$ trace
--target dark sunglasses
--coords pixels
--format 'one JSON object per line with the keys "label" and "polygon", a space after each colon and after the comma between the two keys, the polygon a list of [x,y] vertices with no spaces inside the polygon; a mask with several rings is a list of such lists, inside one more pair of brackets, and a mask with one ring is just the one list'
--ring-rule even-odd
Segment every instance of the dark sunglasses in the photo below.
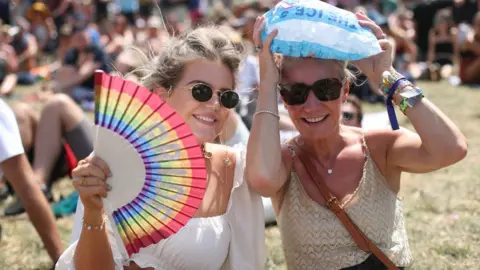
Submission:
{"label": "dark sunglasses", "polygon": [[343,120],[348,121],[350,121],[354,119],[356,114],[355,114],[351,112],[343,112],[342,114],[343,116]]}
{"label": "dark sunglasses", "polygon": [[309,91],[312,90],[319,101],[330,101],[338,99],[340,97],[341,91],[343,84],[339,79],[333,78],[328,78],[316,81],[313,85],[309,85],[302,83],[297,83],[289,85],[287,84],[279,84],[280,92],[282,98],[287,105],[300,105],[305,103],[307,99]]}
{"label": "dark sunglasses", "polygon": [[[214,91],[211,86],[202,83],[198,83],[189,88],[191,89],[192,97],[199,102],[205,102],[209,101],[212,97]],[[238,93],[232,90],[227,90],[225,91],[216,91],[218,95],[220,104],[224,107],[228,109],[235,108],[238,104],[240,100]]]}

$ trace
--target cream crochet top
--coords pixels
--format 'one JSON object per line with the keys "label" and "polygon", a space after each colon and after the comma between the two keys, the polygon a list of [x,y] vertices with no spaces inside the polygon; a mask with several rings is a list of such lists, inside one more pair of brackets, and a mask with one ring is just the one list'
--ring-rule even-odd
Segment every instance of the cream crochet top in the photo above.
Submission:
{"label": "cream crochet top", "polygon": [[[331,270],[344,268],[360,264],[370,255],[359,249],[341,222],[330,210],[314,201],[308,196],[296,174],[292,169],[291,176],[278,217],[288,269],[326,269]],[[411,263],[412,257],[405,228],[403,211],[401,202],[390,188],[385,179],[370,156],[367,146],[363,138],[363,146],[366,155],[362,178],[357,189],[351,199],[345,203],[344,207],[347,213],[360,229],[399,267],[406,266]]]}

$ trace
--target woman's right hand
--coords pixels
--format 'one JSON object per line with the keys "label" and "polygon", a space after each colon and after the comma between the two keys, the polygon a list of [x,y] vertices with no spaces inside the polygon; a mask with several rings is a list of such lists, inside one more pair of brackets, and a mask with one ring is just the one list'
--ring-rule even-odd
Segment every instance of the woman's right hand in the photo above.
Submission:
{"label": "woman's right hand", "polygon": [[107,198],[107,192],[112,189],[105,181],[111,174],[109,167],[101,158],[92,155],[93,153],[83,160],[79,161],[77,167],[72,171],[73,181],[73,185],[78,192],[84,206],[86,213],[87,211],[94,212],[99,212],[103,211],[103,207],[102,198]]}
{"label": "woman's right hand", "polygon": [[263,43],[261,39],[261,33],[265,23],[265,19],[263,16],[257,18],[254,27],[253,38],[256,48],[261,48],[259,52],[260,79],[260,85],[265,84],[269,85],[271,84],[275,86],[275,89],[280,80],[279,70],[275,63],[273,55],[270,49],[271,43],[278,33],[278,29],[273,30],[267,37]]}

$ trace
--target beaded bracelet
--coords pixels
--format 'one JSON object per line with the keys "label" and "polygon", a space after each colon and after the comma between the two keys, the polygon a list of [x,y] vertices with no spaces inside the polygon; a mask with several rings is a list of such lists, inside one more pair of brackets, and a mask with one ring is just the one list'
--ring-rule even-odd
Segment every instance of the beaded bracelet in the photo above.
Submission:
{"label": "beaded bracelet", "polygon": [[382,92],[386,95],[388,95],[391,90],[392,89],[394,84],[399,80],[404,78],[404,76],[399,73],[395,73],[393,74],[388,71],[386,71],[382,73],[382,83],[380,84],[380,88]]}
{"label": "beaded bracelet", "polygon": [[83,227],[87,228],[87,230],[103,230],[104,226],[105,228],[105,225],[107,218],[104,214],[102,222],[100,225],[97,225],[87,224],[84,219],[82,219],[83,225]]}

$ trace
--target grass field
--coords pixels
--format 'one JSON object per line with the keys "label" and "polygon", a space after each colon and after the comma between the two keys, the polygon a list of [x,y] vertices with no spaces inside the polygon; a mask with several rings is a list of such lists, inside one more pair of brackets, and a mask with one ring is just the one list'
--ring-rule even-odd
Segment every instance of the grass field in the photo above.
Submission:
{"label": "grass field", "polygon": [[[480,91],[460,87],[456,88],[444,83],[436,84],[420,83],[428,97],[458,124],[468,139],[469,143],[469,154],[463,161],[451,167],[425,175],[404,174],[401,195],[403,199],[410,243],[414,256],[414,263],[410,269],[480,269],[480,259],[480,105]],[[35,231],[25,215],[11,219],[3,217],[0,219],[4,229],[4,238],[0,245],[0,269],[47,269],[52,266]],[[268,252],[267,269],[286,269],[283,256],[279,231],[275,226],[265,230]],[[71,228],[72,217],[58,220],[57,223],[66,248]],[[66,195],[73,189],[67,179],[56,184],[54,188],[55,196]],[[367,106],[366,111],[380,111],[382,106]],[[403,127],[411,128],[405,118],[398,114]],[[9,200],[0,206],[4,207]]]}

